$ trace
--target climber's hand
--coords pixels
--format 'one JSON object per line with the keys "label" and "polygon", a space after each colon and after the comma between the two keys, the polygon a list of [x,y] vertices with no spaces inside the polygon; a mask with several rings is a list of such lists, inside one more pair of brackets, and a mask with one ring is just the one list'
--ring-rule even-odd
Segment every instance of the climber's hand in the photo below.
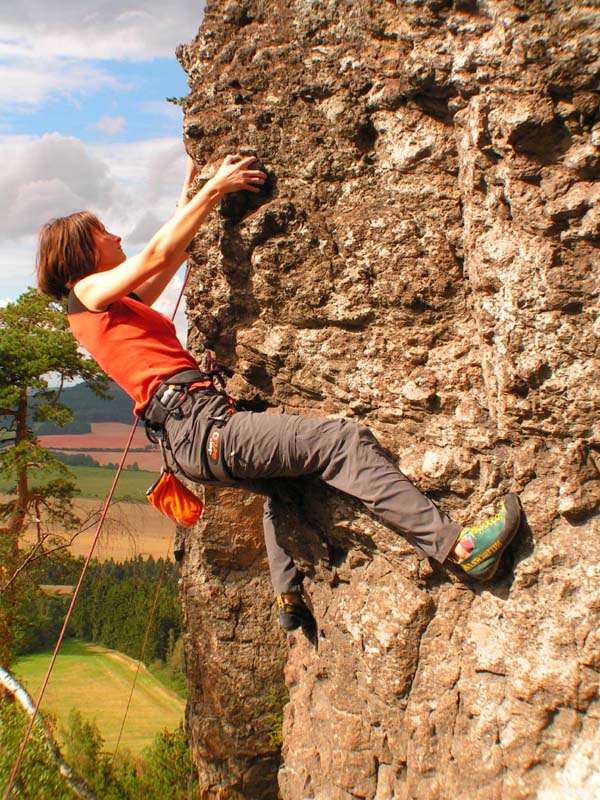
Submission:
{"label": "climber's hand", "polygon": [[212,184],[221,194],[225,194],[242,190],[258,192],[266,179],[266,173],[261,169],[249,169],[250,165],[257,162],[254,155],[243,157],[236,155],[228,155],[221,164],[214,176],[209,180]]}

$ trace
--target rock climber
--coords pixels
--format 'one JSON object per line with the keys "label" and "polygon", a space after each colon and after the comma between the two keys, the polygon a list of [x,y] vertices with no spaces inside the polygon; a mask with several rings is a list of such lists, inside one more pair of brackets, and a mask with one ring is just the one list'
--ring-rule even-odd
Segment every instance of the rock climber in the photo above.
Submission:
{"label": "rock climber", "polygon": [[[415,487],[387,456],[369,429],[343,418],[323,418],[234,410],[229,399],[216,389],[190,353],[181,346],[171,321],[151,307],[186,258],[186,248],[206,218],[224,196],[241,190],[257,193],[267,177],[253,156],[229,155],[191,199],[187,199],[197,172],[191,158],[176,211],[138,255],[126,258],[120,237],[108,231],[97,217],[86,210],[47,222],[40,231],[37,265],[39,291],[57,299],[67,298],[67,315],[73,335],[112,379],[133,398],[135,415],[160,427],[171,456],[184,476],[195,482],[216,481],[251,488],[257,480],[267,486],[276,479],[312,475],[361,501],[369,510],[411,542],[417,552],[440,563],[450,562],[467,575],[482,581],[491,579],[520,524],[520,502],[513,492],[503,497],[497,514],[480,524],[461,528]],[[264,531],[272,582],[279,609],[279,625],[286,631],[315,624],[302,593],[302,576],[277,538],[275,527],[277,496],[266,492]]]}

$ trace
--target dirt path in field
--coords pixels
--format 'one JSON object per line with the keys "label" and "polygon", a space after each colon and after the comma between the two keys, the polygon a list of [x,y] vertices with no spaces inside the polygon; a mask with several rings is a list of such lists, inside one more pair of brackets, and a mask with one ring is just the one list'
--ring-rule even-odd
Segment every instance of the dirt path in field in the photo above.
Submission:
{"label": "dirt path in field", "polygon": [[144,664],[124,654],[105,647],[101,645],[92,644],[88,645],[89,650],[99,653],[108,657],[117,662],[123,663],[127,667],[133,672],[138,671],[138,664],[140,674],[144,674],[154,679],[155,683],[153,690],[156,694],[162,694],[166,700],[171,701],[174,695],[173,691],[166,687],[157,679],[153,676]]}
{"label": "dirt path in field", "polygon": [[145,664],[134,659],[124,654],[105,647],[100,645],[92,644],[87,646],[90,651],[102,654],[118,662],[125,664],[131,671],[137,671],[139,664],[139,670],[141,673],[150,674]]}

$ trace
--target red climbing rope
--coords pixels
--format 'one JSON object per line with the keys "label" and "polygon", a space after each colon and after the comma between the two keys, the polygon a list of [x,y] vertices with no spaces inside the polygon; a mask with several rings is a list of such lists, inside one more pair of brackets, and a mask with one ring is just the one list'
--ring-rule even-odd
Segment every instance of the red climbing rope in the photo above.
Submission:
{"label": "red climbing rope", "polygon": [[[23,739],[2,800],[9,800],[20,765],[36,719],[48,683],[76,601],[99,537],[121,473],[131,446],[139,419],[136,419],[132,426],[130,433],[108,494],[105,500],[101,515],[88,553],[74,591],[46,673],[39,692],[35,707]],[[171,321],[175,318],[188,280],[191,268],[188,264],[179,294],[171,316]],[[151,614],[148,630],[156,607],[156,598]],[[131,695],[124,715],[127,715],[131,699]],[[124,721],[120,731],[123,730]]]}

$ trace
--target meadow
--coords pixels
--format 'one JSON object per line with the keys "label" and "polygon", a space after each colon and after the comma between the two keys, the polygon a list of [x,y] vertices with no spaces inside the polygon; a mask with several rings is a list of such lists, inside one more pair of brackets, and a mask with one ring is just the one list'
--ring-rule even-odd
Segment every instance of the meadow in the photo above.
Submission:
{"label": "meadow", "polygon": [[[137,667],[136,661],[120,653],[98,645],[69,640],[62,645],[41,708],[44,717],[53,716],[57,723],[57,739],[61,741],[61,727],[66,727],[71,708],[78,709],[86,721],[95,721],[109,753],[114,751]],[[156,734],[166,729],[175,730],[183,718],[185,701],[157,680],[141,665],[119,747],[128,749],[133,755],[137,755],[152,742]],[[22,656],[16,660],[13,670],[32,696],[36,697],[52,654],[45,652]]]}
{"label": "meadow", "polygon": [[[94,553],[94,557],[101,561],[110,560],[121,562],[137,556],[159,558],[173,558],[171,543],[175,532],[175,524],[145,501],[132,503],[128,502],[119,502],[111,505]],[[79,534],[68,550],[75,556],[87,556],[95,531],[95,525]],[[90,499],[81,499],[75,502],[76,509],[84,517],[98,510],[102,501]]]}
{"label": "meadow", "polygon": [[[94,553],[99,560],[123,561],[138,556],[159,558],[174,557],[170,546],[175,530],[175,524],[150,505],[145,498],[146,489],[157,479],[157,473],[131,470],[126,470],[121,473],[115,494]],[[75,556],[86,555],[95,535],[97,521],[115,473],[114,469],[91,467],[70,467],[75,474],[80,494],[73,502],[73,508],[81,520],[89,520],[68,549]],[[37,541],[37,530],[32,525],[25,533],[23,542],[32,544]],[[5,479],[0,479],[0,501],[6,498],[11,483]],[[61,537],[65,536],[58,526],[54,526],[53,532]]]}
{"label": "meadow", "polygon": [[[73,474],[80,497],[103,499],[107,494],[115,475],[115,468],[101,467],[74,466],[68,468]],[[119,478],[114,497],[115,500],[126,500],[132,502],[145,502],[145,495],[146,491],[158,477],[158,471],[132,470],[123,470]],[[14,486],[14,480],[10,478],[0,477],[0,494],[7,494]],[[42,482],[41,476],[38,482],[35,475],[30,479],[33,486]],[[43,482],[52,477],[58,477],[44,472]]]}

